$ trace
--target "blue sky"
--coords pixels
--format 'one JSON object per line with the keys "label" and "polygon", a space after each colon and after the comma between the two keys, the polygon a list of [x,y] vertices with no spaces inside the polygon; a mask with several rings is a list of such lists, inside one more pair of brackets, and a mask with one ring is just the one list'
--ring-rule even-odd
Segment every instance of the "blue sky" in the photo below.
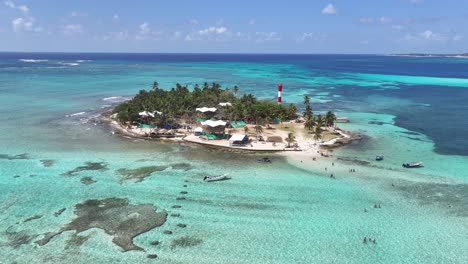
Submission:
{"label": "blue sky", "polygon": [[468,52],[468,1],[464,0],[273,0],[268,1],[242,0],[232,1],[192,0],[162,1],[138,0],[132,1],[86,0],[74,1],[52,0],[0,0],[0,51],[128,52],[133,52],[274,53],[401,53],[412,52],[435,53],[451,53]]}

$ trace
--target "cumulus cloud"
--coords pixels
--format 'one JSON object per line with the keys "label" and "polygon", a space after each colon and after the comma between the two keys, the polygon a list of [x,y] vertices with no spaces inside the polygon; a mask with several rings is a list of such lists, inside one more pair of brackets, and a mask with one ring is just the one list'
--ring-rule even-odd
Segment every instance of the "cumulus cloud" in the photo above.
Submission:
{"label": "cumulus cloud", "polygon": [[63,33],[66,35],[79,35],[84,33],[84,29],[82,25],[78,24],[67,24],[69,25],[65,25],[63,29]]}
{"label": "cumulus cloud", "polygon": [[34,19],[32,18],[15,18],[17,19],[13,19],[11,23],[12,25],[13,31],[17,33],[24,32],[42,32],[43,30],[43,28],[39,27],[34,25]]}
{"label": "cumulus cloud", "polygon": [[233,34],[226,28],[227,27],[221,26],[217,27],[213,26],[211,27],[210,27],[193,32],[187,35],[186,36],[184,40],[186,41],[205,40],[209,40],[220,41],[225,40]]}
{"label": "cumulus cloud", "polygon": [[139,26],[139,30],[135,38],[138,40],[152,39],[154,40],[158,39],[161,34],[162,36],[162,32],[157,32],[152,29],[150,23],[146,22],[145,22],[140,25]]}
{"label": "cumulus cloud", "polygon": [[281,41],[281,38],[277,32],[256,32],[255,35],[255,42],[272,42]]}
{"label": "cumulus cloud", "polygon": [[24,14],[28,14],[28,13],[30,10],[28,6],[24,5],[16,5],[13,1],[9,0],[5,1],[4,4],[8,7],[12,9],[16,9],[24,13]]}
{"label": "cumulus cloud", "polygon": [[325,34],[319,33],[315,33],[305,32],[296,39],[296,42],[311,41],[324,41],[327,37],[327,35]]}
{"label": "cumulus cloud", "polygon": [[331,4],[329,4],[323,8],[321,13],[326,15],[330,15],[337,14],[337,10],[334,5],[330,3]]}
{"label": "cumulus cloud", "polygon": [[107,33],[103,36],[103,40],[114,40],[121,41],[126,40],[129,38],[129,34],[127,30],[124,31],[113,32],[109,32]]}

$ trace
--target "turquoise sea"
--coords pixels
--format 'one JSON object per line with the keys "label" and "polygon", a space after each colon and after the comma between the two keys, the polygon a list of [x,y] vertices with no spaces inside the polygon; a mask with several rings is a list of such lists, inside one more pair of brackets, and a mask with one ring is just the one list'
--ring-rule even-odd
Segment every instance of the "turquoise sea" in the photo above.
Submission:
{"label": "turquoise sea", "polygon": [[[453,58],[426,58],[366,55],[300,55],[132,54],[0,53],[0,263],[467,263],[468,255],[468,89],[468,60]],[[303,95],[311,96],[314,113],[332,110],[351,119],[350,124],[340,124],[341,128],[365,135],[363,140],[333,151],[331,157],[314,160],[307,158],[299,159],[271,154],[272,164],[257,164],[257,154],[228,152],[184,143],[147,142],[114,135],[110,128],[95,122],[94,117],[143,89],[150,89],[155,79],[164,88],[173,88],[177,82],[191,87],[196,83],[219,82],[225,87],[239,86],[241,93],[254,93],[257,97],[275,100],[277,83],[283,82],[283,102],[301,103]],[[231,180],[207,184],[202,181],[203,175],[230,172]],[[130,233],[134,235],[133,244],[142,250],[125,250],[120,241]],[[401,163],[423,160],[424,168],[403,169]],[[48,241],[41,243],[49,232],[59,232]],[[378,153],[386,156],[382,162],[373,160]],[[364,237],[375,239],[375,243],[363,243]],[[157,259],[147,258],[156,253]],[[328,178],[332,172],[337,179]]]}

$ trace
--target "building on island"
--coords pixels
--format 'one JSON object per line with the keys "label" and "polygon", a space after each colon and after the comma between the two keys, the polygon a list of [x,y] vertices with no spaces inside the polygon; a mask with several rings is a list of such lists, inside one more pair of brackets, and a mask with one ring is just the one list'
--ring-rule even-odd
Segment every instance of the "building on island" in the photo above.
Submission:
{"label": "building on island", "polygon": [[229,145],[232,146],[240,146],[244,145],[248,143],[248,136],[243,134],[233,134],[229,140]]}

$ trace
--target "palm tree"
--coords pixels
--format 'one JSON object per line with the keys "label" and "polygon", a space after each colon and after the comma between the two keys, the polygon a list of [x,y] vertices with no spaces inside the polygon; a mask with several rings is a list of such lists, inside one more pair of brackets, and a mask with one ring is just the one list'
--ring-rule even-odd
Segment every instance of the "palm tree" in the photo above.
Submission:
{"label": "palm tree", "polygon": [[239,90],[238,86],[236,84],[233,89],[234,94],[237,95],[237,94]]}
{"label": "palm tree", "polygon": [[157,90],[159,85],[160,84],[156,81],[154,81],[153,84],[153,88],[151,89],[156,90]]}
{"label": "palm tree", "polygon": [[310,131],[311,130],[312,130],[315,125],[315,122],[313,118],[310,118],[306,120],[304,124],[304,127]]}
{"label": "palm tree", "polygon": [[305,109],[303,113],[304,118],[307,120],[307,119],[311,119],[313,116],[312,107],[311,109],[310,102],[310,97],[306,95],[304,98]]}
{"label": "palm tree", "polygon": [[315,122],[316,122],[317,127],[321,127],[320,128],[324,126],[324,121],[322,115],[319,114],[316,118]]}
{"label": "palm tree", "polygon": [[249,135],[248,134],[249,129],[247,125],[243,127],[245,128],[244,129],[245,135]]}
{"label": "palm tree", "polygon": [[255,130],[258,136],[258,134],[262,134],[263,130],[263,127],[261,125],[257,125],[255,126]]}
{"label": "palm tree", "polygon": [[314,136],[315,142],[316,142],[321,139],[322,139],[322,130],[320,126],[318,126],[315,128],[315,132]]}
{"label": "palm tree", "polygon": [[288,138],[287,136],[286,140],[288,143],[288,148],[290,148],[290,144],[294,142],[295,141],[295,137],[293,133],[291,132],[289,133],[288,134]]}
{"label": "palm tree", "polygon": [[334,113],[330,111],[328,111],[325,117],[325,123],[327,127],[333,126],[336,119],[336,117]]}

